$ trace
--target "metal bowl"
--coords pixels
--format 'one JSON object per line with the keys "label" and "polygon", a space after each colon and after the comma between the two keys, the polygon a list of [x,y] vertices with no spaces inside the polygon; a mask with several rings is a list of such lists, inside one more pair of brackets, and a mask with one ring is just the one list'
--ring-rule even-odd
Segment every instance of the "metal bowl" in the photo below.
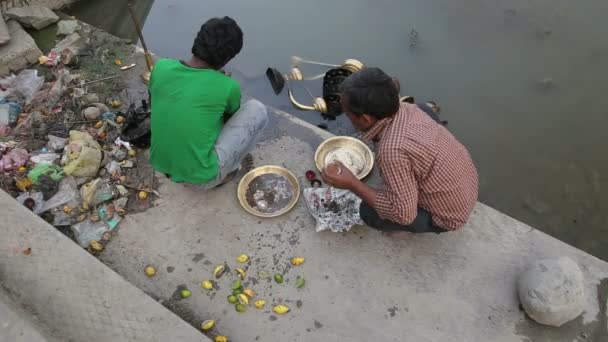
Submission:
{"label": "metal bowl", "polygon": [[[300,187],[297,178],[288,170],[282,167],[269,165],[256,168],[247,173],[240,181],[237,190],[237,197],[242,207],[251,214],[260,217],[267,217],[265,218],[276,217],[285,214],[293,208],[299,200],[300,192]],[[275,212],[269,213],[259,211],[247,203],[246,194],[247,190],[252,181],[258,177],[267,174],[275,174],[286,178],[291,186],[293,195],[291,199],[285,207]]]}
{"label": "metal bowl", "polygon": [[338,136],[336,137],[330,138],[324,141],[317,149],[314,157],[316,166],[321,173],[325,166],[325,160],[327,155],[331,152],[338,149],[347,149],[354,153],[359,155],[365,162],[365,166],[359,173],[354,175],[359,179],[364,179],[371,171],[374,164],[374,155],[368,146],[360,140],[346,136]]}

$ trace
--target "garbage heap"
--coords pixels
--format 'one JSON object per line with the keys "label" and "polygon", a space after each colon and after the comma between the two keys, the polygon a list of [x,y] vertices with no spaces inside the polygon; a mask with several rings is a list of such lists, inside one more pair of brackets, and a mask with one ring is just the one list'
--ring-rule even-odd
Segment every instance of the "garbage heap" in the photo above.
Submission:
{"label": "garbage heap", "polygon": [[[90,86],[100,84],[105,80],[121,76],[131,65],[122,65],[120,59],[109,58],[115,51],[110,49],[116,42],[105,42],[106,46],[94,38],[82,39],[75,31],[81,27],[68,20],[67,37],[59,42],[48,54],[41,56],[35,67],[0,79],[0,187],[36,214],[72,238],[79,244],[93,253],[99,253],[116,233],[116,229],[127,213],[141,211],[150,207],[158,194],[154,189],[154,174],[147,161],[145,148],[149,146],[149,109],[145,100],[137,103],[124,103],[125,94],[107,95],[108,91],[119,90],[115,87],[101,87],[106,94],[95,93]],[[95,72],[90,68],[81,65],[95,66]],[[111,76],[108,70],[119,73]],[[66,24],[59,26],[65,29]]]}

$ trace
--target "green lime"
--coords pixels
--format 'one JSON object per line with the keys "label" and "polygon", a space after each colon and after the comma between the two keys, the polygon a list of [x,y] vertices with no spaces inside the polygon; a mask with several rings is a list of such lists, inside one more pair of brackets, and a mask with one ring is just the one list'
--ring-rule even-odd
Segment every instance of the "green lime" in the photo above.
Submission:
{"label": "green lime", "polygon": [[238,288],[240,289],[233,290],[232,294],[236,296],[238,296],[238,295],[243,293],[243,292],[242,288]]}
{"label": "green lime", "polygon": [[191,291],[185,289],[181,291],[181,297],[183,298],[187,298],[191,296]]}
{"label": "green lime", "polygon": [[238,303],[238,298],[234,295],[230,295],[227,297],[227,301],[232,304],[234,304]]}
{"label": "green lime", "polygon": [[240,280],[237,280],[233,283],[232,288],[234,290],[240,289],[242,288],[242,284]]}
{"label": "green lime", "polygon": [[236,305],[235,303],[235,308],[237,312],[242,313],[246,311],[247,310],[247,306],[243,304],[239,303],[237,303]]}
{"label": "green lime", "polygon": [[296,287],[299,288],[303,288],[305,285],[305,279],[302,277],[298,278],[298,279],[296,283]]}
{"label": "green lime", "polygon": [[275,282],[280,284],[283,283],[283,275],[278,273],[274,275],[274,278]]}

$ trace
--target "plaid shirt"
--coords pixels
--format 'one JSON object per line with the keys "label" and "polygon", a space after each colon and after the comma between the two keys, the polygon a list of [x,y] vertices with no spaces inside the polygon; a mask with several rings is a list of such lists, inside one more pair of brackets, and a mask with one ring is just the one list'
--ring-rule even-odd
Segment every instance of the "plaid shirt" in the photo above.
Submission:
{"label": "plaid shirt", "polygon": [[426,210],[431,213],[434,224],[445,229],[456,230],[465,224],[477,200],[478,192],[478,179],[476,169],[466,148],[444,127],[436,123],[425,113],[415,105],[403,103],[395,116],[380,120],[363,135],[363,139],[369,141],[378,141],[376,159],[386,187],[382,190],[378,191],[374,206],[380,217],[405,225],[411,224],[416,217],[418,207]]}

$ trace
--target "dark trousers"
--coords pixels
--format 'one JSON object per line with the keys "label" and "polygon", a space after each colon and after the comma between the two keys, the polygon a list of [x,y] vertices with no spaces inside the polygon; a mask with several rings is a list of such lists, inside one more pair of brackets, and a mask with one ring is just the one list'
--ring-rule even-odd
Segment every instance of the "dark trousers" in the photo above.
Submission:
{"label": "dark trousers", "polygon": [[363,202],[360,204],[360,215],[363,221],[370,227],[384,232],[407,231],[414,233],[440,233],[447,232],[447,230],[433,224],[431,214],[427,211],[421,208],[418,208],[418,212],[414,221],[408,225],[403,225],[389,220],[381,219],[375,209]]}

